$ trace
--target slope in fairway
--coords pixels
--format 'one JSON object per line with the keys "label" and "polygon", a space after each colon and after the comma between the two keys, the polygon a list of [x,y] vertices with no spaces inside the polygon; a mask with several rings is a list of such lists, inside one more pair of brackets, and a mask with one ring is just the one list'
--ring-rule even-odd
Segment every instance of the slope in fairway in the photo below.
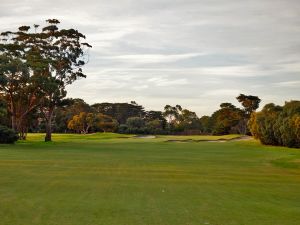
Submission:
{"label": "slope in fairway", "polygon": [[[300,225],[300,151],[296,149],[263,146],[255,141],[207,142],[167,142],[175,137],[159,137],[155,139],[144,139],[114,134],[95,134],[86,136],[74,135],[54,135],[54,143],[43,143],[43,135],[30,135],[29,140],[12,145],[0,145],[0,225],[137,225],[286,225]],[[215,137],[192,137],[198,140],[219,139]],[[233,138],[233,135],[223,138]]]}

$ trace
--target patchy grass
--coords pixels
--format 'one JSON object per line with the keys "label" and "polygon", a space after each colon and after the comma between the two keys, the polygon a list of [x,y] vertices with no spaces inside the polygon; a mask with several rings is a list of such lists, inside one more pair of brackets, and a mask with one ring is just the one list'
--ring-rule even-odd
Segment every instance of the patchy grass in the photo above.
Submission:
{"label": "patchy grass", "polygon": [[30,134],[27,141],[23,141],[13,145],[0,145],[0,225],[90,225],[210,225],[298,225],[300,220],[300,150],[280,147],[264,146],[253,140],[230,142],[186,142],[173,143],[166,140],[212,140],[237,138],[237,136],[214,137],[208,136],[159,136],[154,139],[140,139],[133,136],[107,133],[86,135],[54,134],[52,143],[43,143],[43,134]]}

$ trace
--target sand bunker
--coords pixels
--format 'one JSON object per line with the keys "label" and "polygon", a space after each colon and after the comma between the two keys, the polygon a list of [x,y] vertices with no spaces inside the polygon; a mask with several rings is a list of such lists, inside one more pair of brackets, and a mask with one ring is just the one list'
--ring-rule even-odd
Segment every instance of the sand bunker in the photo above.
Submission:
{"label": "sand bunker", "polygon": [[235,141],[250,140],[253,138],[249,136],[241,136],[243,137],[238,137],[230,139],[223,139],[223,138],[215,140],[197,140],[191,139],[175,140],[168,140],[165,142],[179,142],[183,143],[196,142],[226,142]]}
{"label": "sand bunker", "polygon": [[153,135],[137,135],[139,136],[134,136],[134,138],[138,138],[147,139],[154,139],[157,137]]}

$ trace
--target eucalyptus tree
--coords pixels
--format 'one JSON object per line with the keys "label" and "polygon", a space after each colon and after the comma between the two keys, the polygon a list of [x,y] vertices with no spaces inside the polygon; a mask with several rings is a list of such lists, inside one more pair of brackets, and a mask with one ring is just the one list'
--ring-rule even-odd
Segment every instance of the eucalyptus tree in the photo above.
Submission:
{"label": "eucalyptus tree", "polygon": [[6,51],[2,52],[0,56],[0,91],[3,99],[6,101],[7,111],[9,113],[11,120],[11,128],[18,132],[20,139],[26,139],[26,119],[28,116],[37,105],[41,96],[41,94],[38,89],[37,86],[38,81],[35,76],[30,76],[29,69],[25,63],[21,59],[10,53]]}
{"label": "eucalyptus tree", "polygon": [[255,110],[259,108],[259,105],[261,101],[261,99],[257,96],[248,95],[240,94],[236,99],[241,103],[244,108],[244,111],[247,118],[250,118],[251,113],[255,111]]}
{"label": "eucalyptus tree", "polygon": [[175,123],[176,121],[179,117],[181,110],[182,112],[182,107],[179,105],[173,106],[169,105],[167,105],[164,107],[164,111],[163,115],[166,117],[169,124]]}
{"label": "eucalyptus tree", "polygon": [[181,114],[179,116],[179,126],[184,130],[196,130],[200,129],[200,122],[198,117],[196,113],[187,109],[183,109],[181,112]]}
{"label": "eucalyptus tree", "polygon": [[241,134],[250,134],[250,129],[249,131],[248,123],[252,113],[256,111],[259,107],[259,105],[261,101],[261,99],[257,96],[248,95],[240,94],[236,99],[240,102],[243,107],[242,111],[243,115],[243,116],[240,120],[237,126],[236,126]]}
{"label": "eucalyptus tree", "polygon": [[[22,73],[21,77],[26,74],[30,78],[34,78],[35,85],[28,84],[33,89],[31,110],[38,107],[45,120],[46,128],[46,134],[45,141],[51,141],[52,125],[55,108],[66,95],[66,86],[71,84],[77,79],[86,77],[81,68],[86,64],[88,60],[86,52],[92,46],[87,43],[82,41],[86,37],[81,33],[74,29],[61,29],[57,26],[60,22],[56,19],[48,19],[45,26],[39,29],[39,25],[27,26],[21,26],[17,32],[6,31],[1,34],[2,38],[0,49],[1,56],[7,55],[14,60],[18,60],[24,64],[28,69],[29,73]],[[16,92],[22,91],[19,87]],[[2,62],[0,67],[4,66]]]}

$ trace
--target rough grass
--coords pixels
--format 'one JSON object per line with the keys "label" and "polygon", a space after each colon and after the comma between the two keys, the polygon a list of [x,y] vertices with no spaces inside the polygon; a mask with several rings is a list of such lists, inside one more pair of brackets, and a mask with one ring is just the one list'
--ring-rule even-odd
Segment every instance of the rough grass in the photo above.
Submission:
{"label": "rough grass", "polygon": [[[280,147],[261,146],[258,142],[246,140],[233,142],[178,142],[174,143],[165,141],[177,139],[184,140],[188,137],[160,136],[155,139],[139,139],[129,135],[108,134],[78,135],[54,135],[54,143],[44,143],[41,133],[28,136],[28,141],[20,142],[15,145],[0,145],[0,225],[7,225],[141,225],[288,225],[299,225],[300,217],[300,150]],[[194,136],[187,139],[200,140],[232,139],[238,136],[212,137],[206,136]]]}

